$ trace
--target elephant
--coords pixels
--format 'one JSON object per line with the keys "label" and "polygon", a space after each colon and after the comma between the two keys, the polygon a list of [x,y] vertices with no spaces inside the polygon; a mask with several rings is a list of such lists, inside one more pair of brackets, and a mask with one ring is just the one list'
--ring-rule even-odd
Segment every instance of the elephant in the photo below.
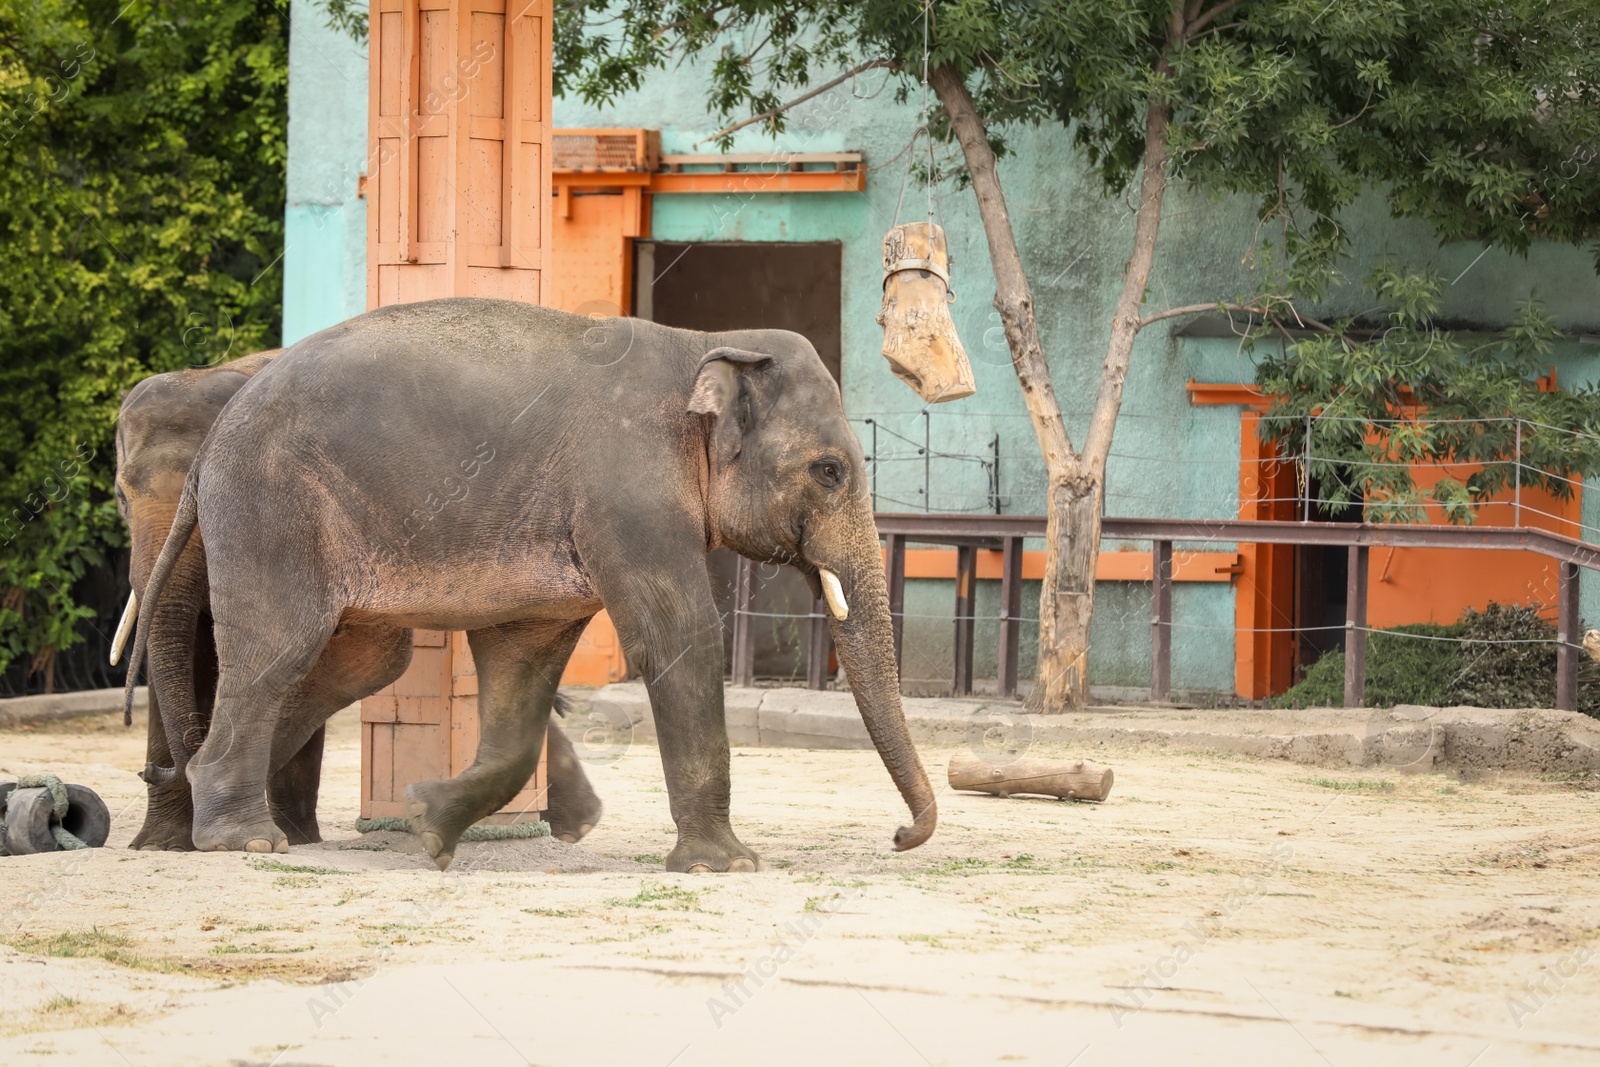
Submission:
{"label": "elephant", "polygon": [[[117,421],[115,497],[130,536],[130,608],[112,646],[116,660],[158,552],[166,539],[189,467],[218,414],[246,382],[282,351],[270,350],[215,366],[169,372],[145,378],[126,394]],[[209,593],[203,544],[196,538],[181,552],[158,610],[148,623],[151,684],[146,777],[149,796],[145,822],[129,847],[152,850],[193,850],[191,790],[185,775],[158,773],[169,764],[180,768],[207,733],[217,676],[217,662],[207,601]],[[319,727],[299,750],[271,775],[266,792],[273,818],[291,843],[307,844],[322,840],[316,814],[325,732]],[[576,843],[598,823],[602,808],[565,733],[550,730],[548,818],[554,836]],[[365,649],[348,640],[331,647],[300,687],[300,700],[319,703],[330,716],[348,691],[338,680],[351,661],[394,651]]]}
{"label": "elephant", "polygon": [[[206,541],[219,674],[211,732],[186,767],[194,797],[194,843],[205,850],[287,851],[263,798],[264,779],[322,725],[290,696],[332,640],[359,634],[374,645],[403,645],[412,628],[465,630],[478,671],[481,736],[474,764],[451,780],[414,783],[405,792],[410,827],[441,871],[448,867],[463,829],[509,800],[532,770],[560,674],[586,622],[604,606],[650,696],[677,840],[664,865],[674,872],[758,871],[760,858],[736,838],[730,819],[730,753],[724,718],[722,625],[708,579],[706,553],[722,544],[754,560],[791,564],[826,602],[835,647],[871,739],[913,817],[893,838],[896,851],[920,846],[936,828],[936,801],[904,720],[883,567],[862,450],[843,413],[841,393],[808,340],[787,330],[700,332],[629,319],[595,319],[518,302],[455,297],[377,309],[301,340],[245,386],[216,421],[191,469],[140,611],[133,663],[183,548],[197,527]],[[392,680],[396,663],[366,677],[368,691]]]}

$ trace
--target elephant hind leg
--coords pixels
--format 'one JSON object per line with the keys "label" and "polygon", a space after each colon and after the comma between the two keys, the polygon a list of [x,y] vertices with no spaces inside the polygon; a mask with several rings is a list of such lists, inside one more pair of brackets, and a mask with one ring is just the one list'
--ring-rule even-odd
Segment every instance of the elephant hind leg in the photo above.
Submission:
{"label": "elephant hind leg", "polygon": [[603,814],[603,805],[587,777],[572,743],[561,725],[552,717],[548,722],[546,733],[548,745],[548,806],[542,817],[550,824],[552,836],[568,843],[576,843],[594,829]]}
{"label": "elephant hind leg", "polygon": [[407,815],[413,829],[441,871],[449,866],[461,834],[469,825],[503,807],[523,787],[534,772],[561,673],[586,624],[588,620],[530,621],[468,632],[468,638],[478,673],[480,736],[475,762],[453,780],[415,783],[406,790]]}
{"label": "elephant hind leg", "polygon": [[412,643],[410,630],[380,624],[341,627],[328,642],[308,675],[296,686],[286,704],[273,741],[272,776],[267,790],[274,822],[285,832],[290,845],[315,843],[322,840],[317,815],[326,721],[339,711],[395,681],[409,664]]}
{"label": "elephant hind leg", "polygon": [[274,821],[266,799],[275,737],[294,690],[311,670],[332,633],[335,612],[297,622],[292,611],[274,612],[269,605],[246,604],[241,612],[218,610],[215,630],[220,668],[215,706],[207,738],[186,766],[194,804],[193,842],[200,851],[288,851],[287,836]]}

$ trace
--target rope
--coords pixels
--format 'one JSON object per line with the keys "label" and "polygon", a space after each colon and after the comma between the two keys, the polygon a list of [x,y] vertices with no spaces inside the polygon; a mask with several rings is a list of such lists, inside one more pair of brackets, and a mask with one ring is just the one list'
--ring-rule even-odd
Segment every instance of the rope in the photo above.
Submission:
{"label": "rope", "polygon": [[[86,849],[88,845],[65,828],[61,823],[69,809],[69,801],[65,786],[58,776],[46,773],[21,775],[16,782],[15,789],[34,788],[45,788],[51,793],[53,804],[53,815],[50,830],[60,850],[67,851]],[[0,820],[0,854],[8,854],[4,847],[5,833],[5,824]]]}
{"label": "rope", "polygon": [[[496,824],[480,823],[469,827],[462,833],[460,841],[489,841],[546,837],[551,836],[551,827],[543,819],[509,824]],[[357,818],[356,823],[357,832],[364,833],[387,831],[410,833],[411,829],[408,819],[401,817],[382,817],[378,818]]]}

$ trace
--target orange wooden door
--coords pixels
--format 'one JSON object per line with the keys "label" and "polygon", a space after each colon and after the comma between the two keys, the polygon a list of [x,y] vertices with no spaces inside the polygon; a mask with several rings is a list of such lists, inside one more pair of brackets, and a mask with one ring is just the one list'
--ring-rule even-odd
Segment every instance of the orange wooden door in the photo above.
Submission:
{"label": "orange wooden door", "polygon": [[[370,39],[368,202],[368,308],[453,296],[475,296],[543,302],[550,270],[551,0],[373,0]],[[469,765],[477,750],[477,683],[464,633],[416,632],[411,666],[395,684],[363,701],[362,816],[404,815],[404,788],[414,782],[450,778]],[[545,759],[542,755],[533,779],[494,819],[504,821],[538,813],[545,805]]]}

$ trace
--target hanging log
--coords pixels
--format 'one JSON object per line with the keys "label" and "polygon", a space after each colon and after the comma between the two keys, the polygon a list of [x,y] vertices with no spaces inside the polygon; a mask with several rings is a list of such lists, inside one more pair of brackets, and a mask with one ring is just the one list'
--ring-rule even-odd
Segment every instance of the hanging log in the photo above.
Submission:
{"label": "hanging log", "polygon": [[876,321],[885,328],[882,352],[894,373],[930,404],[971,396],[976,390],[971,367],[948,309],[953,299],[949,285],[947,244],[942,228],[930,222],[904,224],[891,229],[884,241],[883,256],[884,273],[882,309]]}
{"label": "hanging log", "polygon": [[1003,765],[992,764],[969,753],[961,753],[952,757],[947,772],[950,786],[955,789],[990,793],[1005,797],[1022,794],[1035,794],[1075,800],[1103,801],[1109,796],[1114,778],[1112,770],[1086,760],[1070,761],[1021,758]]}

